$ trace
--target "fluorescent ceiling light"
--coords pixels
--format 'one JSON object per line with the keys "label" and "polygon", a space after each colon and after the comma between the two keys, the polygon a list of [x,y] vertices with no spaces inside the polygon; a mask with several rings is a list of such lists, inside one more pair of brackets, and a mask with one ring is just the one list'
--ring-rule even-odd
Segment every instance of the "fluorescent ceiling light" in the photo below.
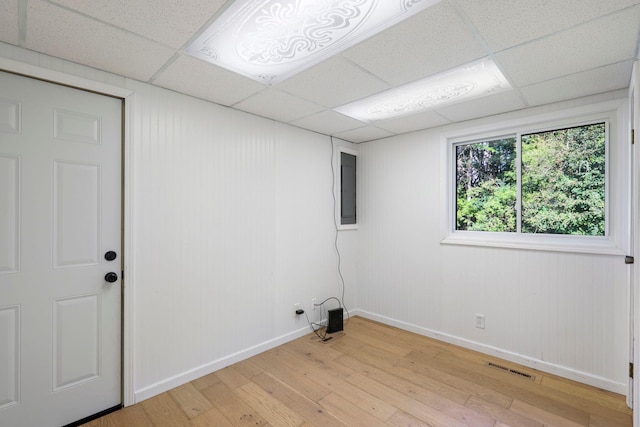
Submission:
{"label": "fluorescent ceiling light", "polygon": [[281,81],[417,13],[440,1],[439,0],[237,0],[186,48],[187,53],[265,84],[273,84]]}
{"label": "fluorescent ceiling light", "polygon": [[511,86],[493,61],[489,59],[484,59],[446,72],[391,89],[373,96],[334,108],[336,111],[364,122],[373,122],[418,113],[428,109],[461,102],[510,90]]}

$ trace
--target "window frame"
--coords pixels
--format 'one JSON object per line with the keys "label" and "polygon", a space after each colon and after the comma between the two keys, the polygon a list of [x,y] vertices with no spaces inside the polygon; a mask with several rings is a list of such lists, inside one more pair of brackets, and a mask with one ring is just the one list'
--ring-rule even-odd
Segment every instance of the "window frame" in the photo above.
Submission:
{"label": "window frame", "polygon": [[[620,171],[618,166],[612,170],[611,165],[622,165],[624,151],[620,142],[626,139],[622,132],[624,120],[623,108],[625,104],[621,100],[574,109],[543,114],[526,118],[520,118],[494,124],[443,132],[442,139],[444,168],[443,205],[445,209],[443,225],[443,244],[496,247],[586,253],[623,255],[628,244],[628,236],[623,236],[628,208],[628,200],[624,201],[625,191],[630,191],[623,182],[628,175],[628,170]],[[522,161],[521,144],[521,135],[605,122],[605,236],[561,235],[522,233],[521,228],[522,199],[521,188]],[[516,140],[517,202],[516,200],[517,232],[472,231],[456,229],[457,204],[456,199],[456,146],[498,139],[515,136]],[[619,210],[626,211],[623,215]]]}

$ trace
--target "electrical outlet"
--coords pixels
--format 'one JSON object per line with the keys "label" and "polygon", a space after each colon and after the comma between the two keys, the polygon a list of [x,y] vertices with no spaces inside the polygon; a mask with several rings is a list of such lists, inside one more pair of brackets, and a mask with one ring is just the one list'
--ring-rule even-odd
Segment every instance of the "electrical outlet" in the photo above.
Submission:
{"label": "electrical outlet", "polygon": [[317,308],[316,304],[317,300],[318,299],[314,298],[311,301],[312,306],[312,310],[316,310]]}
{"label": "electrical outlet", "polygon": [[475,317],[475,324],[476,328],[485,329],[485,316],[480,314],[476,314]]}
{"label": "electrical outlet", "polygon": [[301,306],[300,303],[295,303],[293,304],[294,308],[294,313],[296,313],[300,308],[301,310]]}

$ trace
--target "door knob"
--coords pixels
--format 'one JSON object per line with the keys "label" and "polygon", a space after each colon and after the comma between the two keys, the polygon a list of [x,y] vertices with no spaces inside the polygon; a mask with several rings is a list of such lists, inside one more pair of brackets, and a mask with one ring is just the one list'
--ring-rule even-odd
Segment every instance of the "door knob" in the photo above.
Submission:
{"label": "door knob", "polygon": [[105,275],[105,281],[111,283],[116,282],[118,279],[118,275],[114,272],[110,272]]}

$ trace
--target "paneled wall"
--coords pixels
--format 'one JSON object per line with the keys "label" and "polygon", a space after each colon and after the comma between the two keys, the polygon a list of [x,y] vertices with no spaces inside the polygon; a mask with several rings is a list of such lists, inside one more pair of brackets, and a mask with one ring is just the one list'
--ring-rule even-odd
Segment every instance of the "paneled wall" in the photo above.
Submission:
{"label": "paneled wall", "polygon": [[[516,249],[443,245],[443,220],[446,213],[443,181],[446,177],[441,134],[444,129],[433,129],[360,145],[360,239],[358,307],[365,316],[596,385],[625,393],[628,356],[628,278],[630,267],[625,265],[623,256],[595,255]],[[619,161],[610,163],[613,178],[622,186],[628,181],[627,156],[621,155]],[[610,208],[624,228],[628,217],[628,203],[618,198]],[[486,315],[486,329],[475,328],[475,314]],[[486,126],[499,118],[479,122]],[[562,106],[547,107],[546,112]]]}
{"label": "paneled wall", "polygon": [[[341,295],[341,287],[337,272],[331,172],[332,148],[330,138],[132,81],[127,86],[135,92],[133,122],[133,223],[135,315],[135,386],[139,400],[310,331],[305,318],[294,314],[293,303],[299,303],[312,317],[311,300]],[[354,285],[352,281],[346,302],[353,301]]]}

